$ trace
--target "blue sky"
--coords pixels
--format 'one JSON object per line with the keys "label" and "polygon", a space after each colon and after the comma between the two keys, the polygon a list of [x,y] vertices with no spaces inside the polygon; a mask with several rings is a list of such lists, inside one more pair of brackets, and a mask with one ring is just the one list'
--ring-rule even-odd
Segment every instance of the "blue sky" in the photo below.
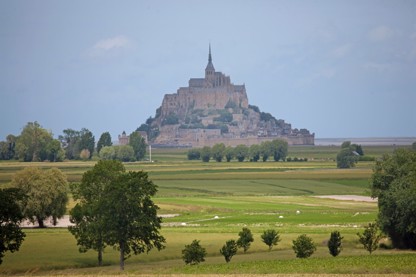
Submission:
{"label": "blue sky", "polygon": [[336,137],[375,137],[416,136],[416,1],[318,1],[134,1],[0,1],[0,141],[10,134],[18,134],[28,121],[37,121],[56,136],[61,135],[63,129],[89,128],[98,139],[102,132],[109,131],[114,139],[124,130],[128,133],[134,130],[150,116],[154,116],[166,93],[175,93],[180,86],[186,86],[190,77],[203,77],[208,55],[208,43],[212,46],[213,63],[216,69],[230,76],[234,84],[245,84],[250,103],[292,124],[292,128],[307,128],[319,138]]}

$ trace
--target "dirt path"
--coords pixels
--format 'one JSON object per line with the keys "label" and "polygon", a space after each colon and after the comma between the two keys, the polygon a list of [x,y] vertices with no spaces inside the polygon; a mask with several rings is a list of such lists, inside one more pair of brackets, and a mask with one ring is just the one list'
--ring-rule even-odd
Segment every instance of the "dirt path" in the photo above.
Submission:
{"label": "dirt path", "polygon": [[377,202],[377,200],[367,196],[351,195],[324,195],[320,196],[315,196],[313,197],[320,198],[334,199],[337,200],[350,201],[369,202]]}

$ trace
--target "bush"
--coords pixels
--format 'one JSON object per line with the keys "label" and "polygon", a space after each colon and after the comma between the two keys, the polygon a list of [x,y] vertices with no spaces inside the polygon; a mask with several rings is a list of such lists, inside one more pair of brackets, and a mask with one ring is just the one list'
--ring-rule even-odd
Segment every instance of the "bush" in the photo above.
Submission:
{"label": "bush", "polygon": [[182,258],[186,264],[189,264],[194,265],[205,261],[206,252],[205,248],[201,247],[199,243],[201,241],[197,240],[195,240],[189,245],[185,245],[185,247],[182,251]]}
{"label": "bush", "polygon": [[293,240],[293,245],[292,247],[295,253],[297,258],[307,258],[311,256],[316,250],[316,247],[312,239],[305,234],[299,236],[296,240]]}
{"label": "bush", "polygon": [[338,231],[333,231],[335,232],[331,232],[330,238],[327,244],[330,254],[334,257],[338,256],[340,253],[342,249],[342,240],[343,238]]}
{"label": "bush", "polygon": [[269,252],[275,244],[276,246],[281,239],[279,233],[275,230],[274,229],[271,229],[264,231],[262,235],[261,236],[263,242],[269,247]]}
{"label": "bush", "polygon": [[362,233],[357,233],[358,237],[359,237],[359,241],[370,254],[378,248],[378,244],[382,236],[379,230],[379,227],[377,223],[369,223],[365,228],[364,232],[361,234]]}
{"label": "bush", "polygon": [[225,260],[227,263],[231,261],[231,259],[237,252],[237,244],[235,240],[228,240],[224,246],[220,249],[220,253],[224,256]]}
{"label": "bush", "polygon": [[201,150],[199,149],[190,149],[187,154],[188,160],[199,160],[201,157]]}

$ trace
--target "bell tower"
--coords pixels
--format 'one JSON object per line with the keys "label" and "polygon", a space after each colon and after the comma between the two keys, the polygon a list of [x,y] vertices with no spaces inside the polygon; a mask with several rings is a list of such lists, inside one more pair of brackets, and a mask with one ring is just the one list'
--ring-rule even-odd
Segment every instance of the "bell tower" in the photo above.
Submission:
{"label": "bell tower", "polygon": [[212,62],[211,47],[209,43],[209,50],[208,63],[205,70],[205,79],[210,82],[212,83],[214,81],[215,77],[215,69]]}

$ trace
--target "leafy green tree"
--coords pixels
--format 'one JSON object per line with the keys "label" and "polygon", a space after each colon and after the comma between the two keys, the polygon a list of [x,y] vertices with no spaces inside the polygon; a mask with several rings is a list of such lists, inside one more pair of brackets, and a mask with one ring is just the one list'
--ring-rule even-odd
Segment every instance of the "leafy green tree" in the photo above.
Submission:
{"label": "leafy green tree", "polygon": [[241,145],[237,145],[234,149],[234,155],[237,159],[239,162],[243,162],[245,159],[249,154],[249,149],[246,145],[240,144]]}
{"label": "leafy green tree", "polygon": [[102,133],[97,143],[97,148],[96,146],[97,153],[99,153],[103,147],[108,146],[112,146],[112,142],[110,133],[109,132],[105,132],[103,133]]}
{"label": "leafy green tree", "polygon": [[90,157],[90,151],[87,149],[83,149],[80,154],[80,158],[85,161],[89,159]]}
{"label": "leafy green tree", "polygon": [[226,263],[229,263],[234,255],[237,253],[237,248],[238,250],[237,244],[235,240],[227,240],[224,246],[220,249],[220,253],[224,256]]}
{"label": "leafy green tree", "polygon": [[199,149],[194,148],[187,151],[189,152],[187,154],[188,160],[199,160],[201,157],[201,150]]}
{"label": "leafy green tree", "polygon": [[412,143],[412,150],[416,151],[416,141]]}
{"label": "leafy green tree", "polygon": [[261,149],[260,145],[256,144],[254,144],[250,146],[249,150],[249,154],[250,158],[253,162],[257,162],[260,158],[261,154]]}
{"label": "leafy green tree", "polygon": [[237,245],[239,248],[243,248],[244,252],[245,254],[249,248],[251,244],[254,240],[253,236],[250,229],[249,229],[245,227],[239,233],[239,238],[237,241]]}
{"label": "leafy green tree", "polygon": [[185,264],[188,264],[195,265],[205,261],[205,257],[207,254],[206,250],[199,243],[201,242],[198,240],[193,240],[193,242],[189,245],[185,245],[185,247],[182,251],[182,259],[184,260]]}
{"label": "leafy green tree", "polygon": [[46,147],[49,142],[53,140],[52,134],[42,127],[39,123],[35,121],[36,122],[29,122],[23,129],[20,135],[16,141],[16,153],[20,160],[25,162],[32,161],[41,161],[46,160]]}
{"label": "leafy green tree", "polygon": [[233,159],[234,155],[234,151],[233,147],[229,146],[227,146],[224,152],[225,157],[227,162],[229,162]]}
{"label": "leafy green tree", "polygon": [[1,265],[5,252],[8,251],[12,252],[18,251],[25,237],[25,233],[20,229],[20,223],[24,218],[19,202],[24,201],[24,195],[19,189],[13,188],[8,188],[4,189],[0,189],[0,263]]}
{"label": "leafy green tree", "polygon": [[338,256],[340,253],[342,249],[342,241],[343,237],[340,235],[339,231],[333,231],[332,233],[331,231],[330,239],[329,239],[327,244],[330,254],[334,257]]}
{"label": "leafy green tree", "polygon": [[209,161],[211,157],[211,148],[208,146],[204,146],[201,150],[201,158],[203,162],[209,162]]}
{"label": "leafy green tree", "polygon": [[262,161],[265,162],[267,161],[269,157],[273,155],[273,146],[271,141],[264,141],[266,142],[262,142],[260,146],[261,148]]}
{"label": "leafy green tree", "polygon": [[79,155],[82,149],[80,147],[80,132],[72,129],[67,129],[63,130],[63,135],[60,135],[59,138],[64,149],[66,158],[70,160],[79,158]]}
{"label": "leafy green tree", "polygon": [[46,145],[46,150],[45,148],[46,154],[46,159],[52,162],[59,162],[63,161],[65,157],[65,153],[61,147],[61,144],[59,140],[53,139]]}
{"label": "leafy green tree", "polygon": [[78,149],[80,150],[80,154],[83,149],[88,149],[88,150],[90,154],[94,152],[95,146],[95,138],[91,131],[83,127],[79,133],[79,137],[80,136]]}
{"label": "leafy green tree", "polygon": [[274,161],[285,160],[288,153],[288,145],[287,141],[280,139],[276,139],[271,142],[272,148],[272,153],[274,160]]}
{"label": "leafy green tree", "polygon": [[354,147],[352,146],[350,141],[344,141],[346,142],[342,143],[341,150],[337,155],[337,167],[340,168],[347,168],[354,167],[358,160],[358,156],[354,153],[355,151]]}
{"label": "leafy green tree", "polygon": [[16,136],[10,134],[6,137],[6,141],[1,141],[0,144],[0,160],[10,160],[14,158],[15,156],[15,149],[17,138]]}
{"label": "leafy green tree", "polygon": [[312,239],[305,234],[301,234],[296,240],[293,240],[293,245],[292,247],[295,253],[297,258],[307,258],[311,256],[316,250],[316,247]]}
{"label": "leafy green tree", "polygon": [[129,137],[129,145],[133,148],[134,152],[135,159],[138,161],[144,159],[146,152],[146,146],[145,139],[141,136],[139,132],[132,132]]}
{"label": "leafy green tree", "polygon": [[[107,230],[105,229],[104,216],[105,211],[101,208],[105,197],[104,192],[107,186],[113,182],[117,182],[119,175],[126,171],[120,161],[106,160],[102,160],[97,162],[93,168],[85,172],[80,183],[72,183],[71,190],[74,200],[78,202],[70,212],[70,221],[76,225],[68,227],[71,234],[76,238],[80,253],[84,253],[91,249],[97,251],[98,255],[98,265],[102,266],[103,252],[106,246],[105,237]],[[106,147],[100,150],[103,151]]]}
{"label": "leafy green tree", "polygon": [[9,156],[8,145],[5,141],[1,141],[0,144],[0,160],[9,160]]}
{"label": "leafy green tree", "polygon": [[382,237],[382,235],[379,230],[379,227],[377,223],[369,223],[365,228],[364,232],[361,234],[362,233],[357,233],[358,237],[359,237],[359,241],[370,254],[378,248],[378,246],[379,242]]}
{"label": "leafy green tree", "polygon": [[40,228],[45,228],[44,222],[48,217],[52,217],[52,222],[55,226],[58,219],[62,217],[65,213],[68,200],[67,191],[67,178],[63,172],[56,168],[52,168],[48,170],[42,170],[36,167],[28,167],[15,174],[12,180],[13,187],[19,188],[27,197],[25,202],[23,211],[26,218],[28,218],[32,223],[37,222]]}
{"label": "leafy green tree", "polygon": [[100,150],[99,155],[99,157],[103,160],[112,160],[116,158],[116,154],[115,147],[113,146],[105,146]]}
{"label": "leafy green tree", "polygon": [[277,245],[280,240],[281,240],[278,231],[277,231],[273,229],[268,229],[270,230],[265,230],[261,236],[263,242],[269,247],[269,252],[273,247],[275,245]]}
{"label": "leafy green tree", "polygon": [[112,146],[115,150],[115,158],[123,162],[135,161],[135,155],[133,147],[129,145],[118,145],[116,146]]}
{"label": "leafy green tree", "polygon": [[131,171],[121,174],[116,182],[112,182],[107,185],[104,192],[105,196],[102,207],[104,214],[104,226],[107,233],[106,238],[107,244],[116,247],[120,253],[120,269],[124,271],[124,261],[129,257],[132,251],[135,255],[145,252],[149,252],[154,247],[159,250],[164,249],[165,238],[159,234],[162,219],[157,214],[158,206],[154,204],[151,198],[157,192],[157,188],[152,181],[148,179],[148,174],[142,171],[138,172]]}
{"label": "leafy green tree", "polygon": [[226,148],[224,144],[223,143],[219,143],[214,145],[211,150],[211,154],[213,158],[214,159],[218,162],[222,162],[222,160],[224,156],[225,148]]}
{"label": "leafy green tree", "polygon": [[382,231],[388,235],[392,241],[393,247],[403,249],[416,249],[416,156],[416,152],[411,150],[403,149],[398,149],[391,155],[384,155],[382,159],[376,162],[370,182],[372,197],[377,197],[379,210],[378,217],[378,222]]}

